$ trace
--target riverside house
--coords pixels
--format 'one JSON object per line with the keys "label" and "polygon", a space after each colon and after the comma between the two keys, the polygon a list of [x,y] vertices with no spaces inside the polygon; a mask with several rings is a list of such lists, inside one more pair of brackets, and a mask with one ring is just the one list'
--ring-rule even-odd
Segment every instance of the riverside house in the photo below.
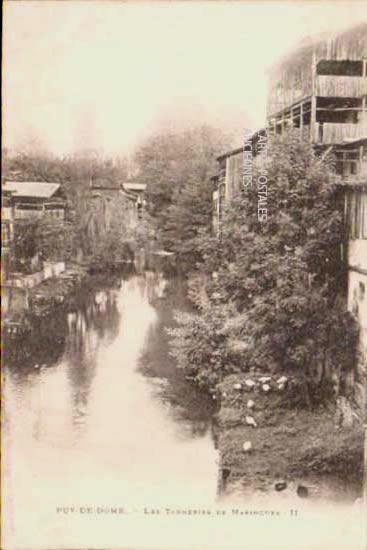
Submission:
{"label": "riverside house", "polygon": [[14,257],[14,219],[15,219],[13,194],[11,191],[7,191],[3,189],[1,201],[1,246],[1,281],[3,282],[7,280],[11,271]]}
{"label": "riverside house", "polygon": [[229,203],[234,196],[239,193],[246,177],[248,183],[252,176],[252,169],[261,157],[261,153],[266,142],[266,130],[262,129],[255,132],[249,132],[246,134],[243,146],[222,154],[216,159],[218,168],[217,173],[211,179],[213,187],[212,198],[213,215],[212,213],[213,229],[217,235],[220,231],[220,225],[225,205]]}
{"label": "riverside house", "polygon": [[332,36],[322,36],[305,42],[294,52],[272,67],[269,74],[269,84],[267,111],[268,132],[281,135],[288,126],[299,128],[303,138],[316,145],[321,154],[333,151],[337,159],[337,172],[344,177],[354,177],[360,174],[367,150],[362,138],[367,137],[367,24],[363,23],[345,32]]}
{"label": "riverside house", "polygon": [[[353,180],[367,173],[367,24],[363,23],[346,32],[335,35],[322,36],[304,43],[297,49],[272,67],[269,73],[266,131],[268,135],[273,134],[281,135],[289,127],[298,128],[302,138],[314,144],[318,153],[324,157],[333,151],[335,157],[337,173],[345,179]],[[217,235],[224,205],[239,189],[244,175],[244,152],[247,147],[241,147],[224,154],[218,158],[218,173],[212,178],[213,188],[213,226]],[[252,135],[254,163],[258,154],[257,144],[259,137],[264,130],[260,130]]]}
{"label": "riverside house", "polygon": [[12,193],[14,208],[14,215],[15,219],[25,219],[33,217],[41,218],[47,216],[56,220],[63,221],[65,217],[65,210],[66,202],[60,183],[33,182],[18,181],[4,181],[3,186],[3,191]]}
{"label": "riverside house", "polygon": [[303,139],[310,141],[323,158],[332,152],[336,160],[336,172],[349,184],[345,188],[345,220],[347,236],[346,257],[348,276],[348,287],[347,298],[348,308],[358,320],[361,328],[361,346],[366,361],[367,339],[367,183],[367,97],[367,24],[363,23],[345,32],[332,36],[323,36],[302,44],[300,48],[273,67],[270,72],[267,111],[267,125],[269,133],[281,135],[287,127],[298,128]]}
{"label": "riverside house", "polygon": [[361,333],[361,352],[367,365],[367,183],[356,184],[348,185],[346,192],[345,209],[345,215],[347,239],[347,253],[346,257],[348,272],[348,308],[359,322]]}
{"label": "riverside house", "polygon": [[[323,159],[331,152],[336,160],[336,172],[349,184],[345,188],[345,219],[347,235],[346,254],[348,277],[348,287],[347,298],[348,308],[358,320],[361,328],[361,344],[367,365],[367,186],[367,97],[367,24],[363,23],[347,31],[333,36],[323,35],[314,40],[307,40],[294,52],[283,59],[270,70],[267,109],[267,134],[282,135],[287,128],[299,128],[301,138],[313,143],[317,152]],[[218,172],[212,179],[213,229],[219,236],[223,207],[240,188],[244,175],[244,146],[218,157]],[[260,132],[255,132],[252,138],[254,163],[258,154],[256,143]]]}

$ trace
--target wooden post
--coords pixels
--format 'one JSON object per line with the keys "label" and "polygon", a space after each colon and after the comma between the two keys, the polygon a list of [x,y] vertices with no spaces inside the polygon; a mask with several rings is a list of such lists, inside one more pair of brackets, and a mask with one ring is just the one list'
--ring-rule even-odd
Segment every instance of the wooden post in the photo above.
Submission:
{"label": "wooden post", "polygon": [[363,146],[362,144],[359,148],[359,164],[357,169],[357,173],[358,175],[361,174],[362,170],[363,156]]}
{"label": "wooden post", "polygon": [[[362,121],[361,119],[362,124],[366,124],[367,123],[366,108],[366,95],[363,95],[362,98]],[[367,78],[367,58],[363,58],[363,62],[362,60],[363,65],[362,74],[363,78]]]}
{"label": "wooden post", "polygon": [[367,119],[366,112],[367,112],[366,105],[366,97],[365,94],[362,98],[362,111],[361,124],[363,125],[367,123]]}
{"label": "wooden post", "polygon": [[316,112],[316,56],[315,51],[313,51],[312,58],[311,74],[312,84],[311,108],[310,131],[310,142],[312,143],[315,139]]}

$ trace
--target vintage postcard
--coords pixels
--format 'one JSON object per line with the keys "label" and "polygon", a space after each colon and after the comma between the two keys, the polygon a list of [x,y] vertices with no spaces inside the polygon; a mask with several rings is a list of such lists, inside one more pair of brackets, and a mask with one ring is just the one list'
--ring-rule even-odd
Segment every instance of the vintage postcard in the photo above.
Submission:
{"label": "vintage postcard", "polygon": [[366,409],[367,338],[367,3],[362,1],[93,1],[5,0],[3,4],[2,249],[1,276],[2,310],[2,379],[1,550],[367,550]]}

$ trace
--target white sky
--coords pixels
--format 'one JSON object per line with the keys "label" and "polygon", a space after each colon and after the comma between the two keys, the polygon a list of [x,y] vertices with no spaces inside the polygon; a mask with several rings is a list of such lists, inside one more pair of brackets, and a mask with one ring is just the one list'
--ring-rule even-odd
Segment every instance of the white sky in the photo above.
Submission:
{"label": "white sky", "polygon": [[96,148],[108,154],[131,152],[138,142],[161,127],[190,125],[203,123],[230,128],[258,127],[263,124],[265,115],[266,83],[265,69],[305,37],[322,32],[339,29],[367,19],[367,2],[223,2],[130,2],[66,1],[5,2],[4,11],[5,19],[3,36],[4,104],[3,132],[6,147],[24,147],[28,142],[43,143],[52,153],[65,154],[86,147]]}

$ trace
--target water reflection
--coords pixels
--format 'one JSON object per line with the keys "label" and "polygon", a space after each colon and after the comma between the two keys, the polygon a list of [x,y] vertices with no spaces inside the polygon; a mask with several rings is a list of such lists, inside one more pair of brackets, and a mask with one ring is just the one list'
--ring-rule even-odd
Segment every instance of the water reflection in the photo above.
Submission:
{"label": "water reflection", "polygon": [[[54,321],[52,336],[43,328],[36,348],[47,346],[48,354],[44,351],[45,363],[34,368],[35,358],[30,354],[28,362],[19,367],[19,363],[8,361],[5,367],[5,435],[8,442],[4,463],[7,481],[4,494],[14,525],[13,535],[18,547],[46,547],[52,541],[61,521],[53,512],[57,506],[87,504],[91,506],[148,504],[197,504],[215,501],[217,466],[211,435],[211,402],[189,385],[168,354],[168,341],[165,327],[172,326],[172,310],[178,306],[182,307],[184,294],[179,280],[170,285],[157,273],[147,272],[89,292],[80,302],[77,309],[65,312]],[[52,337],[63,340],[62,353],[50,364]],[[92,534],[80,526],[80,547],[94,544]],[[31,522],[32,535],[22,526]],[[42,334],[47,334],[47,343],[41,340]]]}
{"label": "water reflection", "polygon": [[159,273],[147,272],[145,276],[147,292],[149,303],[154,304],[157,312],[157,321],[149,327],[146,340],[139,363],[141,372],[151,380],[152,394],[159,401],[169,414],[180,426],[180,438],[186,438],[201,437],[205,435],[210,427],[214,408],[212,400],[208,396],[187,383],[183,373],[175,368],[172,358],[169,354],[169,340],[166,328],[174,326],[173,313],[175,309],[187,309],[188,305],[186,300],[184,283],[179,279],[168,281]]}
{"label": "water reflection", "polygon": [[67,314],[68,334],[65,347],[64,359],[67,363],[67,375],[70,382],[72,405],[72,411],[73,425],[77,428],[84,427],[87,416],[88,400],[92,382],[95,375],[99,346],[111,343],[118,334],[120,317],[117,305],[118,291],[114,289],[96,291],[81,308]]}

